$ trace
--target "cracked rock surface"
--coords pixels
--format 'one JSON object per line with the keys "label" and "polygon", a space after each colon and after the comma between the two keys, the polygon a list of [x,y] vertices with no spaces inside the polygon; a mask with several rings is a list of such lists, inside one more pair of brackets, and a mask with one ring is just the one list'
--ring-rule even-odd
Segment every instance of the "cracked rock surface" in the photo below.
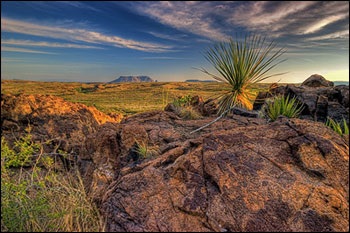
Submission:
{"label": "cracked rock surface", "polygon": [[[23,133],[30,122],[34,139],[43,140],[57,138],[57,144],[66,150],[74,149],[78,157],[78,163],[89,195],[97,202],[101,212],[106,220],[106,231],[126,232],[135,231],[304,231],[349,231],[349,136],[341,137],[322,123],[305,120],[280,118],[275,123],[266,123],[263,119],[243,117],[236,115],[227,116],[199,132],[192,134],[190,132],[212,121],[216,117],[208,117],[198,120],[183,120],[171,112],[158,111],[139,114],[121,120],[105,115],[90,107],[80,104],[69,103],[58,97],[25,95],[14,96],[2,95],[1,102],[1,121],[2,135],[9,138]],[[134,155],[135,141],[141,142],[150,147],[157,147],[160,155],[145,159]]]}
{"label": "cracked rock surface", "polygon": [[[167,112],[152,112],[125,119],[113,130],[108,131],[109,137],[103,147],[111,149],[103,152],[89,148],[91,157],[87,159],[95,169],[90,183],[91,193],[100,204],[101,211],[107,220],[107,231],[286,231],[349,231],[349,148],[348,137],[341,137],[320,123],[305,120],[281,118],[273,123],[266,123],[256,119],[236,116],[223,119],[195,134],[188,133],[213,119],[184,121]],[[132,144],[131,138],[147,140],[150,145],[158,145],[161,152],[157,157],[135,161],[126,160]],[[114,174],[110,177],[101,172],[102,167],[108,168],[103,171]],[[99,140],[95,137],[86,143],[93,146],[92,140]],[[97,134],[104,138],[103,130]],[[112,146],[108,143],[112,139]]]}

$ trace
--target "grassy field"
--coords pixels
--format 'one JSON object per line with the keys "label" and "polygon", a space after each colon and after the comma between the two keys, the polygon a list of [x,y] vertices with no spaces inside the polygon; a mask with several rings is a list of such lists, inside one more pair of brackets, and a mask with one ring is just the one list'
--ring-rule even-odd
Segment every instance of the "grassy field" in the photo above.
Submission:
{"label": "grassy field", "polygon": [[[176,98],[181,96],[190,95],[192,96],[197,95],[203,96],[204,100],[229,90],[228,86],[222,83],[198,83],[176,82],[133,83],[106,84],[102,83],[89,83],[47,82],[12,80],[1,80],[1,94],[17,94],[21,93],[30,94],[47,94],[61,97],[68,101],[82,103],[89,106],[94,106],[99,110],[105,113],[120,113],[124,115],[129,115],[142,112],[154,110],[160,110],[164,108],[167,103],[171,102]],[[255,87],[258,89],[265,89],[270,85],[265,83]]]}

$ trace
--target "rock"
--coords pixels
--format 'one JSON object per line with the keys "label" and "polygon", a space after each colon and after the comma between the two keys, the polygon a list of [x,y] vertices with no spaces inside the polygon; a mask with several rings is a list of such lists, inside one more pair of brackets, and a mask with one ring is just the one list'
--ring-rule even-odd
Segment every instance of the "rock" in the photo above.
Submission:
{"label": "rock", "polygon": [[265,103],[265,100],[272,97],[273,95],[269,92],[259,92],[258,95],[257,95],[253,105],[253,110],[260,110]]}
{"label": "rock", "polygon": [[[120,122],[84,105],[69,103],[58,97],[25,95],[14,96],[2,95],[1,104],[2,135],[11,137],[12,129],[15,135],[22,134],[29,121],[32,126],[32,133],[37,140],[45,140],[57,136],[61,143],[59,147],[63,149],[71,149],[76,153],[79,166],[88,193],[98,204],[100,212],[106,220],[106,231],[284,231],[349,231],[349,136],[341,137],[322,123],[282,117],[272,123],[267,123],[262,119],[233,115],[222,119],[199,132],[192,134],[190,132],[214,120],[215,116],[197,120],[181,120],[174,112],[156,111],[143,113],[125,118]],[[143,142],[149,147],[155,146],[159,148],[159,155],[149,158],[142,158],[131,153],[135,147],[135,142]],[[335,103],[342,105],[338,102],[328,101],[328,105]]]}
{"label": "rock", "polygon": [[343,85],[338,85],[340,86],[336,86],[334,89],[338,94],[337,96],[338,102],[342,104],[345,108],[349,108],[349,86]]}
{"label": "rock", "polygon": [[[170,157],[189,149],[184,147],[186,140],[195,139],[196,135],[190,135],[189,132],[202,126],[216,118],[214,117],[198,120],[182,120],[175,113],[159,111],[154,111],[135,115],[125,118],[118,124],[114,124],[110,123],[102,125],[98,130],[87,137],[80,152],[79,161],[83,165],[82,172],[87,188],[92,197],[96,200],[101,200],[102,196],[105,192],[105,188],[113,181],[111,179],[107,179],[105,175],[101,175],[102,171],[109,174],[119,175],[121,169],[126,167],[131,168],[140,164],[142,159],[137,160],[134,152],[135,142],[144,143],[149,146],[157,146],[162,154],[171,153]],[[257,125],[262,124],[266,122],[262,119],[244,118],[235,114],[235,120],[227,118],[214,124],[207,129],[203,129],[203,132],[209,132],[213,130],[233,130],[236,126]],[[90,170],[95,168],[95,172]]]}
{"label": "rock", "polygon": [[301,86],[314,87],[333,87],[334,85],[334,83],[325,79],[323,76],[317,74],[313,74],[301,84]]}
{"label": "rock", "polygon": [[324,80],[323,76],[314,75],[309,78],[300,86],[293,84],[289,84],[285,86],[280,86],[268,92],[259,92],[253,107],[254,110],[260,110],[267,101],[264,101],[267,99],[277,95],[296,97],[301,104],[303,104],[304,108],[301,114],[300,118],[323,122],[329,117],[339,120],[344,118],[349,125],[349,86],[342,85],[334,87],[333,86],[330,81]]}
{"label": "rock", "polygon": [[[187,133],[210,119],[195,121],[184,121],[175,119],[171,113],[153,112],[126,119],[120,124],[115,137],[118,142],[113,144],[122,151],[114,150],[117,158],[125,153],[133,145],[119,136],[125,126],[136,124],[145,128],[150,143],[155,143],[162,148],[159,156],[137,164],[133,163],[120,167],[115,167],[114,176],[99,197],[102,215],[106,218],[107,231],[274,231],[349,231],[349,142],[321,123],[282,117],[270,124],[242,124],[234,119],[226,118],[193,135]],[[159,136],[164,130],[173,132],[174,141],[168,143]],[[104,143],[106,148],[113,148],[108,143]]]}
{"label": "rock", "polygon": [[241,108],[235,107],[232,111],[233,114],[239,115],[245,117],[257,118],[258,116],[258,112],[253,110],[254,111],[249,111]]}
{"label": "rock", "polygon": [[349,108],[344,108],[340,103],[332,101],[333,102],[328,102],[327,115],[329,117],[338,122],[342,122],[344,118],[346,120],[348,125],[349,125]]}
{"label": "rock", "polygon": [[50,140],[50,143],[44,145],[45,152],[51,153],[60,149],[70,153],[78,154],[82,143],[88,135],[95,132],[100,125],[106,122],[119,122],[121,118],[120,114],[112,117],[102,113],[94,107],[88,107],[82,104],[76,103],[70,103],[59,97],[46,95],[9,95],[1,94],[1,124],[2,134],[8,141],[12,142],[21,136],[27,131],[31,131],[34,141],[43,142]]}
{"label": "rock", "polygon": [[217,114],[218,110],[218,105],[217,100],[211,99],[209,99],[204,102],[200,102],[197,107],[195,107],[199,113],[203,116],[212,116]]}

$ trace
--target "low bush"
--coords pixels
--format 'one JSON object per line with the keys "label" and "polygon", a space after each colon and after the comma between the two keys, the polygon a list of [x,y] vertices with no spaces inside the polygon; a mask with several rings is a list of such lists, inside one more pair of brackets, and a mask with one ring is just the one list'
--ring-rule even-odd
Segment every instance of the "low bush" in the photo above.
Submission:
{"label": "low bush", "polygon": [[51,168],[54,162],[51,158],[40,152],[41,145],[32,142],[29,134],[16,142],[14,148],[10,148],[4,138],[1,138],[1,231],[20,232],[50,232],[65,231],[69,232],[104,231],[104,225],[101,217],[95,205],[87,195],[79,172],[76,168],[63,172],[58,172]]}

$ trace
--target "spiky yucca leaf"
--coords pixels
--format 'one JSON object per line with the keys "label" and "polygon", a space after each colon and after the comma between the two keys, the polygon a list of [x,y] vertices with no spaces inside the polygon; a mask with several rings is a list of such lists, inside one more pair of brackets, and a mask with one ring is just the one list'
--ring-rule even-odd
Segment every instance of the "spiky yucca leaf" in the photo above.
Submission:
{"label": "spiky yucca leaf", "polygon": [[347,124],[345,119],[343,117],[343,121],[344,133],[342,134],[349,135],[349,128]]}
{"label": "spiky yucca leaf", "polygon": [[199,70],[209,75],[216,80],[229,84],[230,90],[219,97],[219,106],[218,115],[225,114],[234,106],[243,107],[249,110],[253,108],[252,101],[254,100],[255,94],[251,88],[252,84],[262,81],[270,77],[283,74],[282,73],[278,74],[267,75],[267,73],[277,65],[284,61],[276,61],[285,51],[282,48],[277,50],[275,42],[267,43],[265,41],[265,37],[255,36],[245,36],[244,41],[235,41],[231,38],[229,42],[222,42],[215,45],[205,53],[205,57],[213,66],[219,72],[220,76],[212,74],[203,68]]}
{"label": "spiky yucca leaf", "polygon": [[344,130],[342,129],[341,124],[333,120],[333,119],[329,117],[328,116],[325,124],[327,124],[325,125],[331,128],[337,133],[340,135],[348,135],[349,133],[349,129],[345,119],[343,117],[343,126]]}
{"label": "spiky yucca leaf", "polygon": [[294,97],[290,99],[289,95],[286,97],[282,95],[274,98],[274,100],[267,105],[267,114],[269,118],[273,121],[275,121],[280,115],[285,116],[289,118],[295,118],[299,116],[303,109],[303,107],[299,105],[298,105],[296,97]]}

